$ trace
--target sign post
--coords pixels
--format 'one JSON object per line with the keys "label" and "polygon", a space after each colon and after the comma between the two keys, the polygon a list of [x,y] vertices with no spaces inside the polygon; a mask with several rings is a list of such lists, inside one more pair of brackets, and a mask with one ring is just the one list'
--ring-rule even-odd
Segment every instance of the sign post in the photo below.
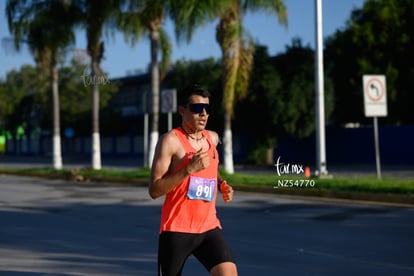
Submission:
{"label": "sign post", "polygon": [[142,109],[144,113],[144,117],[143,144],[143,149],[144,157],[143,159],[144,167],[149,167],[149,156],[148,148],[149,128],[149,116],[148,112],[149,100],[149,93],[150,92],[146,91],[145,92],[142,96],[142,100],[143,104]]}
{"label": "sign post", "polygon": [[377,172],[377,178],[381,179],[380,157],[379,150],[378,125],[377,117],[383,117],[387,116],[386,84],[386,80],[384,75],[364,75],[363,78],[364,107],[366,117],[373,117],[374,132],[375,146],[376,164]]}
{"label": "sign post", "polygon": [[321,178],[328,175],[326,160],[325,114],[325,103],[323,59],[323,29],[322,18],[323,20],[322,11],[322,0],[315,0],[315,41],[316,45],[315,56],[315,106],[316,120],[315,124],[316,132],[316,158],[317,172]]}

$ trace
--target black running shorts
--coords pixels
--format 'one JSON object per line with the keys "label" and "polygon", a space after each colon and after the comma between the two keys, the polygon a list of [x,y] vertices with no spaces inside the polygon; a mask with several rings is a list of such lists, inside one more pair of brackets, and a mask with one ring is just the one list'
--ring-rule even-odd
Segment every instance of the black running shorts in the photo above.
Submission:
{"label": "black running shorts", "polygon": [[195,234],[165,231],[160,234],[159,239],[158,264],[158,276],[172,276],[181,275],[185,261],[190,255],[194,255],[209,272],[214,266],[224,262],[234,262],[234,260],[230,248],[225,240],[221,230],[218,228],[199,234]]}

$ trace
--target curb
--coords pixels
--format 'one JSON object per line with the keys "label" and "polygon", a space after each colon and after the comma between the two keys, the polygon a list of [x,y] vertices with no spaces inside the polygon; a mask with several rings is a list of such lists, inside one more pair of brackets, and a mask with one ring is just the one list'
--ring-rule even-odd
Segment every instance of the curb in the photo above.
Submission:
{"label": "curb", "polygon": [[325,189],[311,189],[303,190],[284,188],[262,187],[242,185],[232,185],[234,189],[239,191],[250,192],[274,194],[292,197],[330,200],[331,199],[335,200],[359,202],[378,204],[397,205],[399,206],[414,207],[414,195],[410,194],[373,193],[363,192],[336,191],[333,191]]}

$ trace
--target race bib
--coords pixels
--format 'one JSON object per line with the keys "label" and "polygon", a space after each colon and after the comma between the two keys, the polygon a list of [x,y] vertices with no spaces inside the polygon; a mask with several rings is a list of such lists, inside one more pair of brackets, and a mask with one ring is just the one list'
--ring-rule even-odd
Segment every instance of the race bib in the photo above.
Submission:
{"label": "race bib", "polygon": [[190,181],[187,195],[189,199],[196,200],[196,199],[200,200],[211,201],[214,199],[215,190],[217,185],[216,180],[215,178],[204,178],[192,176],[190,176]]}

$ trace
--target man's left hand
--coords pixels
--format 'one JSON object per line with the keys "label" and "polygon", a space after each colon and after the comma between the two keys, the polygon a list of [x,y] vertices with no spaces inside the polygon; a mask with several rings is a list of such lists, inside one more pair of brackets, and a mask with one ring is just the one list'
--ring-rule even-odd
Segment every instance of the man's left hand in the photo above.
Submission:
{"label": "man's left hand", "polygon": [[234,190],[233,189],[230,185],[229,186],[225,180],[221,182],[220,187],[220,188],[224,202],[228,202],[232,201],[233,197]]}

